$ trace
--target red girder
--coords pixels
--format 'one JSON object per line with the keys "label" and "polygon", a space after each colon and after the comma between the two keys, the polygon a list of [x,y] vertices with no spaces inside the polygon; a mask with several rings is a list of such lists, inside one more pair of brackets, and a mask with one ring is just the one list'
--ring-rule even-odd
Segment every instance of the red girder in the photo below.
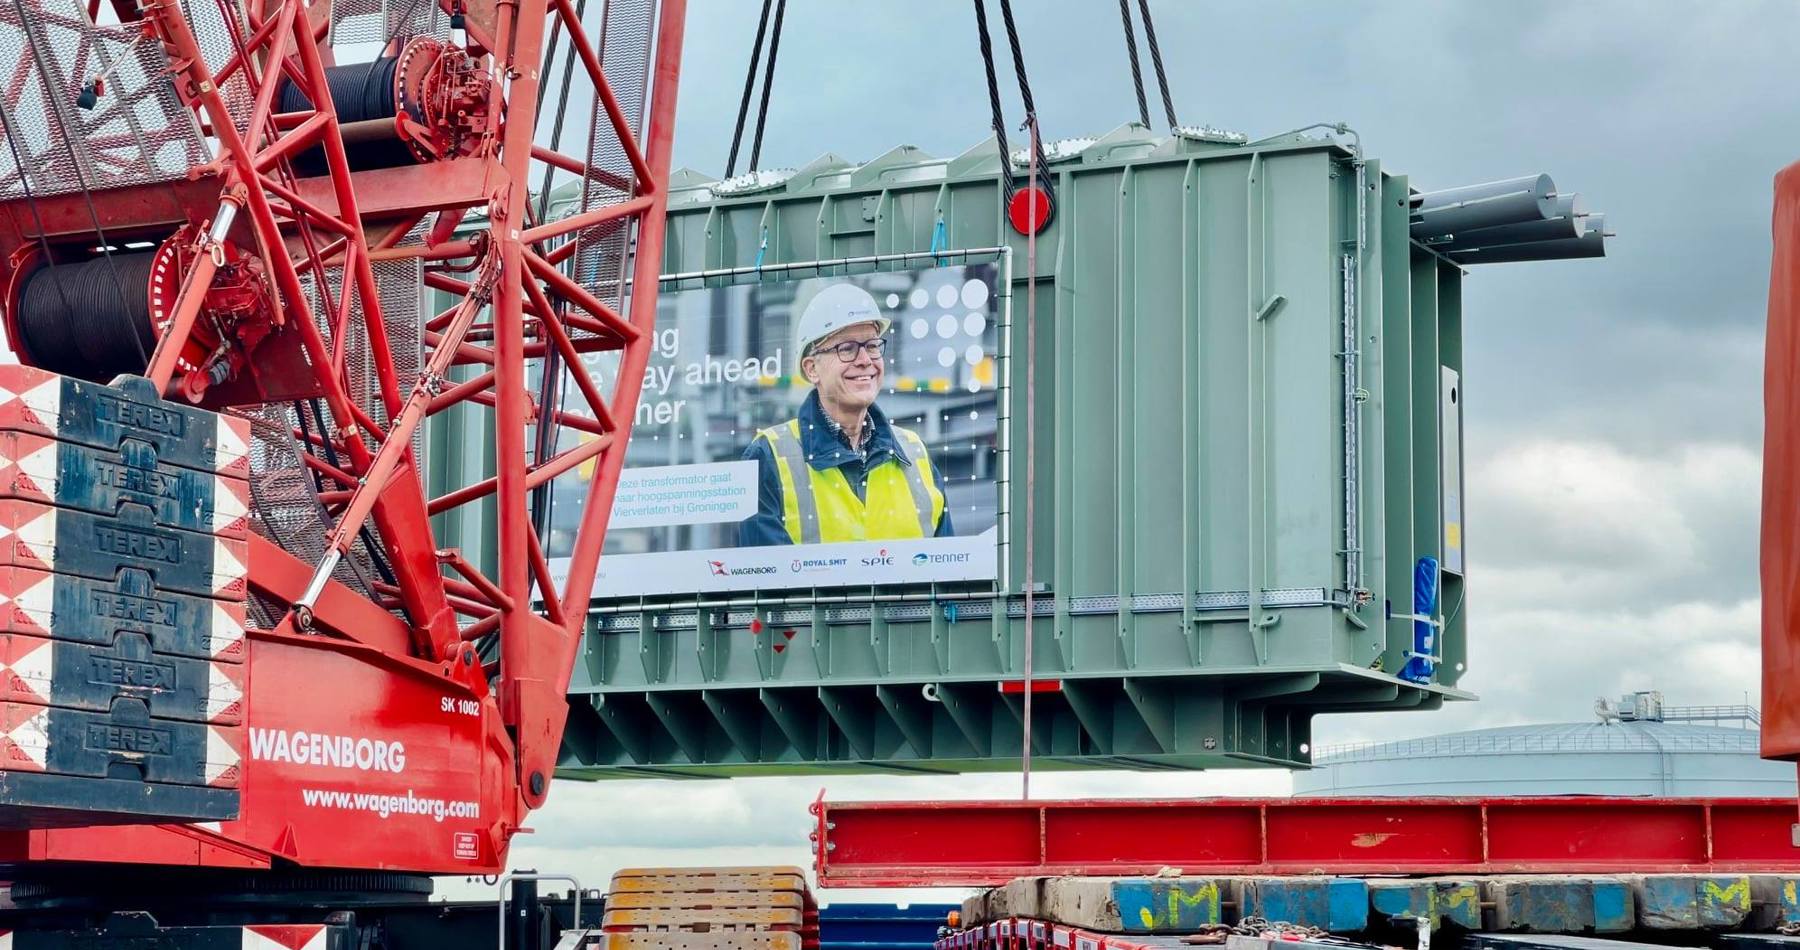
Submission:
{"label": "red girder", "polygon": [[1345,798],[814,803],[817,883],[825,887],[988,886],[1031,875],[1153,875],[1171,866],[1194,875],[1268,874],[1404,875],[1537,873],[1786,872],[1800,870],[1800,850],[1791,843],[1797,807],[1792,799],[1668,799],[1591,797]]}

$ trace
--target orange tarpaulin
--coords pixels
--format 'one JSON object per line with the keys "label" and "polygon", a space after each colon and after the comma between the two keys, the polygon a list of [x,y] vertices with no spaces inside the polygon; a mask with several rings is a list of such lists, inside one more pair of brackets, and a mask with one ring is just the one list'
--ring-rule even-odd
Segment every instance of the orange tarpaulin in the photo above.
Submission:
{"label": "orange tarpaulin", "polygon": [[1780,171],[1774,182],[1773,239],[1765,361],[1765,413],[1761,557],[1763,680],[1762,754],[1770,758],[1800,758],[1800,383],[1795,376],[1800,367],[1800,165],[1800,161]]}

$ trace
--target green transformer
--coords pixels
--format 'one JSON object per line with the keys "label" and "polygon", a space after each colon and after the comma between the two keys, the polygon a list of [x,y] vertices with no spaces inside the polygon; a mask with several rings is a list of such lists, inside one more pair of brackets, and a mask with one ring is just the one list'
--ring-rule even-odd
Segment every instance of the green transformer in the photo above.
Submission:
{"label": "green transformer", "polygon": [[[1054,218],[1031,247],[1005,218],[1000,155],[991,142],[947,161],[903,146],[862,165],[827,156],[791,174],[761,173],[727,182],[677,172],[670,198],[663,292],[982,259],[1002,275],[996,580],[805,587],[782,575],[753,590],[597,597],[573,679],[561,774],[567,778],[1001,770],[1021,765],[1028,643],[1034,768],[1306,767],[1315,714],[1428,708],[1471,696],[1455,687],[1466,665],[1461,468],[1462,274],[1458,260],[1416,237],[1420,196],[1337,129],[1256,141],[1203,130],[1159,136],[1133,124],[1101,138],[1056,144],[1045,169],[1056,199]],[[1419,573],[1436,571],[1435,595],[1416,601]],[[434,443],[434,464],[453,464],[453,449]]]}

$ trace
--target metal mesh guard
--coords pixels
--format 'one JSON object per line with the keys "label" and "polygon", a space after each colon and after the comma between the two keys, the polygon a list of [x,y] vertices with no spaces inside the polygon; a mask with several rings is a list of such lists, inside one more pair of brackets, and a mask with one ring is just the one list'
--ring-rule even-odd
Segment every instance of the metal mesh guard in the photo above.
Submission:
{"label": "metal mesh guard", "polygon": [[[653,31],[656,20],[657,0],[610,0],[605,5],[600,55],[605,64],[607,81],[635,137],[641,140]],[[618,204],[633,197],[630,188],[635,186],[635,174],[623,145],[596,95],[590,106],[588,164],[593,171],[583,180],[579,213]],[[575,236],[578,246],[574,262],[576,280],[599,299],[616,309],[622,306],[626,268],[629,258],[630,225],[626,220],[616,220],[580,230]],[[608,179],[627,184],[628,188],[609,186]],[[587,335],[577,330],[576,337]]]}
{"label": "metal mesh guard", "polygon": [[[51,195],[178,179],[212,158],[193,114],[183,105],[168,77],[170,68],[162,46],[132,27],[93,24],[80,0],[0,0],[0,60],[13,75],[0,92],[0,117],[9,146],[0,150],[0,196]],[[83,89],[103,77],[102,93],[90,110],[77,105]]]}
{"label": "metal mesh guard", "polygon": [[336,0],[332,7],[330,42],[335,46],[368,43],[386,42],[392,39],[424,35],[447,39],[450,31],[448,16],[444,15],[436,0]]}

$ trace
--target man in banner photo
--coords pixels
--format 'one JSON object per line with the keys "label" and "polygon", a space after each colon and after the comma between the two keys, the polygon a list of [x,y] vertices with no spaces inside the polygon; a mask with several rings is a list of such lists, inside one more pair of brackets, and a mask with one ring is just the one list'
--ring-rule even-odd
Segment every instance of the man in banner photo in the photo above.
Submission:
{"label": "man in banner photo", "polygon": [[743,456],[759,466],[758,511],[739,525],[738,546],[946,537],[954,534],[945,499],[943,476],[931,462],[924,442],[915,432],[892,424],[876,403],[885,374],[884,352],[890,323],[867,290],[842,282],[825,287],[805,307],[796,325],[795,339],[801,374],[813,387],[794,418],[758,432]]}

